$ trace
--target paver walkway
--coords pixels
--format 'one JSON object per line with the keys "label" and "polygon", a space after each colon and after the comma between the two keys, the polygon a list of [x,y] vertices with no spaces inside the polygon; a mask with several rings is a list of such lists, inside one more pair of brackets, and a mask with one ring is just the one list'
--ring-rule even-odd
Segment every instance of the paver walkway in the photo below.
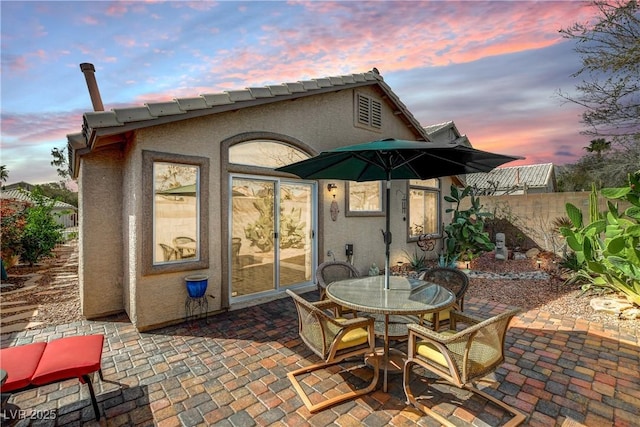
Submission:
{"label": "paver walkway", "polygon": [[[74,380],[17,394],[8,402],[27,411],[55,409],[57,418],[49,421],[33,421],[33,425],[172,426],[220,425],[224,426],[283,425],[289,426],[360,425],[373,426],[438,425],[405,403],[400,376],[391,376],[389,394],[379,389],[363,398],[347,402],[313,415],[307,411],[286,376],[288,370],[318,361],[298,338],[296,310],[289,298],[211,317],[201,321],[140,333],[124,318],[111,318],[107,321],[88,321],[2,335],[2,347],[82,334],[103,333],[106,337],[103,359],[104,383],[96,377],[95,384],[99,405],[105,418],[95,422],[87,389]],[[496,373],[493,394],[530,415],[524,425],[539,426],[585,425],[590,426],[635,426],[640,418],[640,338],[632,334],[604,328],[600,325],[529,310],[513,320],[506,339],[507,360]],[[430,404],[458,425],[498,425],[507,420],[499,410],[480,399],[451,387],[435,384]],[[486,316],[505,310],[503,305],[486,303],[470,298],[465,304],[465,310]],[[312,387],[324,393],[331,387],[312,382]],[[304,296],[314,300],[318,294],[310,293]],[[23,420],[17,425],[28,425],[30,420]]]}
{"label": "paver walkway", "polygon": [[[2,294],[3,298],[0,302],[0,330],[4,334],[42,326],[43,322],[32,320],[37,314],[40,307],[36,305],[29,305],[23,300],[8,301],[9,295],[25,295],[36,292],[41,295],[59,295],[71,292],[77,292],[78,286],[78,253],[77,240],[73,240],[55,248],[55,257],[47,260],[46,266],[40,271],[26,275],[28,279],[21,288],[10,291],[5,290]],[[51,284],[44,289],[39,286],[45,272],[49,277]]]}

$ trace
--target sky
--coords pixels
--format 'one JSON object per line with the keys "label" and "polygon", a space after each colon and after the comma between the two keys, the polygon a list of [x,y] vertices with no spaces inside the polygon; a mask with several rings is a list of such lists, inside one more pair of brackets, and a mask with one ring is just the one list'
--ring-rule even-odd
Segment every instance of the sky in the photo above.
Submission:
{"label": "sky", "polygon": [[592,19],[596,9],[580,1],[428,1],[337,1],[248,1],[127,1],[0,1],[1,37],[0,118],[1,140],[0,162],[10,172],[6,184],[21,181],[37,184],[61,180],[51,163],[51,149],[66,147],[66,134],[81,132],[83,113],[93,111],[80,63],[93,63],[105,110],[237,89],[370,71],[375,66],[386,82],[423,126],[453,120],[461,133],[467,135],[474,148],[527,157],[508,166],[544,163],[571,164],[583,155],[590,139],[582,134],[581,107],[561,101],[556,92],[574,93],[579,80],[571,75],[580,69],[581,59],[574,51],[574,42],[563,38],[558,30]]}

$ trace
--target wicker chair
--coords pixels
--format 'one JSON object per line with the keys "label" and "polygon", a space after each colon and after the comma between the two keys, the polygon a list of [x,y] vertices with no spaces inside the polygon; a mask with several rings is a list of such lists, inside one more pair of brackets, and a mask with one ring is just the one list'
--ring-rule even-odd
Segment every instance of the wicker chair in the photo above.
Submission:
{"label": "wicker chair", "polygon": [[180,236],[173,239],[174,245],[178,252],[180,258],[191,258],[196,256],[196,251],[195,247],[184,247],[187,245],[195,244],[196,241],[193,238],[189,237]]}
{"label": "wicker chair", "polygon": [[316,404],[312,403],[296,377],[305,374],[334,365],[354,356],[365,356],[375,354],[375,344],[373,320],[365,318],[345,319],[331,317],[326,311],[333,309],[335,304],[329,301],[323,301],[310,303],[287,288],[286,292],[294,299],[298,314],[299,328],[299,334],[302,340],[312,352],[322,359],[322,362],[290,372],[287,375],[297,392],[310,412],[315,412],[344,401],[369,393],[376,387],[379,376],[378,361],[377,357],[370,358],[370,362],[373,366],[373,377],[371,383],[365,388],[348,392],[325,400]]}
{"label": "wicker chair", "polygon": [[161,248],[163,252],[163,257],[164,261],[176,260],[179,259],[179,255],[177,250],[174,248],[168,245],[160,243]]}
{"label": "wicker chair", "polygon": [[320,299],[325,299],[327,285],[335,281],[358,277],[360,276],[359,272],[354,266],[349,263],[340,261],[328,261],[319,265],[316,271],[316,278],[318,290],[320,295]]}
{"label": "wicker chair", "polygon": [[[326,288],[331,282],[352,278],[360,277],[360,273],[354,266],[347,262],[337,261],[328,261],[319,265],[316,271],[316,278],[320,299],[326,299]],[[354,317],[357,317],[357,311],[337,305],[336,304],[335,309],[336,316],[342,316],[346,314],[350,314]]]}
{"label": "wicker chair", "polygon": [[[448,289],[456,295],[456,304],[453,308],[459,311],[463,311],[464,307],[464,297],[469,285],[469,281],[467,275],[463,272],[457,269],[444,267],[439,267],[435,268],[429,269],[420,272],[419,279],[429,282],[435,283]],[[439,312],[438,317],[439,324],[448,322],[451,309]],[[421,324],[425,321],[433,324],[433,314],[427,314],[422,317],[421,322],[415,322]]]}
{"label": "wicker chair", "polygon": [[[505,334],[510,321],[520,310],[514,309],[485,320],[466,315],[457,311],[451,311],[449,330],[439,333],[416,324],[409,325],[408,357],[404,367],[403,385],[408,402],[420,409],[429,416],[446,426],[454,426],[448,420],[418,401],[410,389],[412,365],[417,364],[458,387],[466,389],[481,396],[515,416],[505,426],[517,426],[525,420],[525,415],[505,403],[473,386],[472,382],[494,371],[504,360]],[[470,326],[459,331],[455,329],[460,322]]]}

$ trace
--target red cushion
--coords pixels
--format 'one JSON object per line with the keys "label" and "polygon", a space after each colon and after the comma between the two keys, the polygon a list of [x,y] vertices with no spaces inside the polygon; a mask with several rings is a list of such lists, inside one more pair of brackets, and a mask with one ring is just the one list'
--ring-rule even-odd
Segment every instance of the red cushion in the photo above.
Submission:
{"label": "red cushion", "polygon": [[21,389],[30,385],[32,377],[36,369],[47,344],[42,342],[7,348],[0,350],[0,369],[7,371],[7,379],[4,385],[0,389],[3,392],[9,392],[15,390]]}
{"label": "red cushion", "polygon": [[101,368],[101,360],[104,337],[103,335],[90,335],[88,336],[82,336],[63,338],[52,341],[47,345],[31,381],[35,385],[43,385],[66,379],[77,377],[97,371]]}

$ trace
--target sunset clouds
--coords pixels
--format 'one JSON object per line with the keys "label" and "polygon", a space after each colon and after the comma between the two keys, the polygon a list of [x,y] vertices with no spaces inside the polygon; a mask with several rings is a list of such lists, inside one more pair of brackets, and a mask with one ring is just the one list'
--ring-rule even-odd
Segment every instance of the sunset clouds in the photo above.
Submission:
{"label": "sunset clouds", "polygon": [[[557,90],[572,91],[576,83],[570,76],[580,65],[572,45],[561,38],[558,30],[577,22],[588,21],[593,11],[585,2],[412,2],[176,2],[2,2],[2,162],[10,171],[10,181],[46,182],[56,179],[54,169],[48,165],[50,148],[64,146],[66,134],[80,131],[82,112],[92,108],[78,63],[93,62],[106,109],[255,86],[367,71],[377,66],[385,80],[424,126],[452,119],[477,148],[527,156],[525,163],[554,162],[559,164],[574,161],[588,142],[580,135],[579,110],[572,106],[562,105],[554,94]],[[38,150],[42,153],[37,164],[23,169],[22,150]]]}

